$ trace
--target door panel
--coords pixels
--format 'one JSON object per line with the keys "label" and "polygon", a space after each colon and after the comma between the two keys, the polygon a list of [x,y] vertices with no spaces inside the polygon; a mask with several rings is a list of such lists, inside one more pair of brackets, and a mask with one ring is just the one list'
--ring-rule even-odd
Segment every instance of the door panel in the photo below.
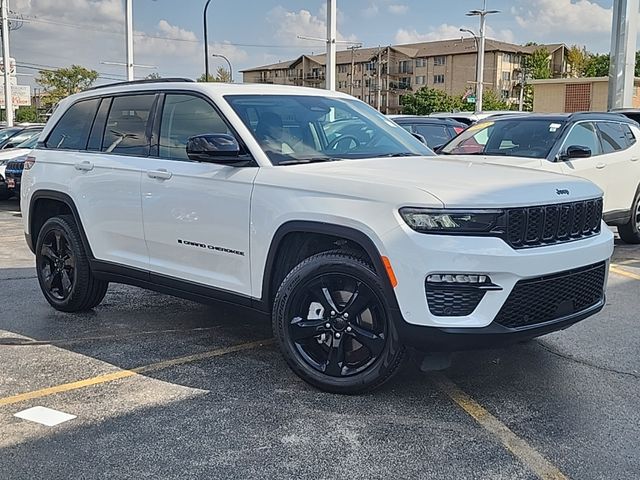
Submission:
{"label": "door panel", "polygon": [[159,158],[149,158],[142,176],[143,213],[145,237],[150,259],[150,270],[154,272],[246,295],[250,294],[249,234],[250,230],[250,199],[258,167],[237,168],[230,166],[189,160],[186,151],[186,144],[189,137],[201,134],[220,133],[233,134],[210,101],[195,96],[183,94],[167,94],[164,101],[159,132]]}

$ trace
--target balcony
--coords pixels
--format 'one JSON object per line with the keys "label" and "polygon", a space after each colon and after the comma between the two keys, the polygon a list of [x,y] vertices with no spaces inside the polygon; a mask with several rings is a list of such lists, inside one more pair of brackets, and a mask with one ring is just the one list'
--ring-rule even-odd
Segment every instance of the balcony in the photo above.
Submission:
{"label": "balcony", "polygon": [[388,74],[395,76],[408,75],[412,75],[414,71],[413,63],[409,64],[399,65],[392,65],[388,70]]}
{"label": "balcony", "polygon": [[323,72],[321,73],[309,73],[305,74],[305,80],[310,81],[324,81],[325,79],[325,73]]}

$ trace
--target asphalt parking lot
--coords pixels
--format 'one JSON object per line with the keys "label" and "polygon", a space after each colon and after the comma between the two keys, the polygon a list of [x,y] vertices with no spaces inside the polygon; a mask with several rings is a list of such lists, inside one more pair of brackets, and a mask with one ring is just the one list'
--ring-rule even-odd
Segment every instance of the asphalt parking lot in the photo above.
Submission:
{"label": "asphalt parking lot", "polygon": [[[617,245],[609,283],[608,306],[602,313],[562,332],[504,350],[457,353],[450,368],[440,373],[422,373],[410,362],[394,380],[375,393],[351,397],[324,394],[308,386],[291,373],[271,342],[269,320],[247,311],[224,306],[205,306],[129,287],[112,284],[104,302],[93,312],[80,315],[61,314],[50,308],[39,291],[31,254],[24,243],[17,201],[0,202],[0,479],[112,478],[323,478],[553,479],[637,479],[640,475],[640,336],[639,332],[640,246]],[[76,416],[52,428],[13,416],[38,405]]]}

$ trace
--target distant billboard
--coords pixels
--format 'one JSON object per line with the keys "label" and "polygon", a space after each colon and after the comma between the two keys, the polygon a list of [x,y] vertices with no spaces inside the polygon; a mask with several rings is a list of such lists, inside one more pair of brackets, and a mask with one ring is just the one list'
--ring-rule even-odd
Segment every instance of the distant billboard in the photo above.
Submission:
{"label": "distant billboard", "polygon": [[[24,85],[12,85],[11,88],[12,102],[14,107],[27,106],[31,106],[31,90],[30,86]],[[4,95],[0,94],[0,108],[5,109],[5,100]]]}

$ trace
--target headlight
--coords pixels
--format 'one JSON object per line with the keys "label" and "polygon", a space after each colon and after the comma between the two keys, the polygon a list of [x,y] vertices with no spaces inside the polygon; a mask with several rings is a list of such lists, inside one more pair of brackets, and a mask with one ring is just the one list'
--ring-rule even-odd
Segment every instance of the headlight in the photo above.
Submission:
{"label": "headlight", "polygon": [[400,214],[406,223],[414,230],[423,233],[458,234],[488,233],[496,228],[504,212],[500,210],[440,210],[421,208],[401,208]]}

